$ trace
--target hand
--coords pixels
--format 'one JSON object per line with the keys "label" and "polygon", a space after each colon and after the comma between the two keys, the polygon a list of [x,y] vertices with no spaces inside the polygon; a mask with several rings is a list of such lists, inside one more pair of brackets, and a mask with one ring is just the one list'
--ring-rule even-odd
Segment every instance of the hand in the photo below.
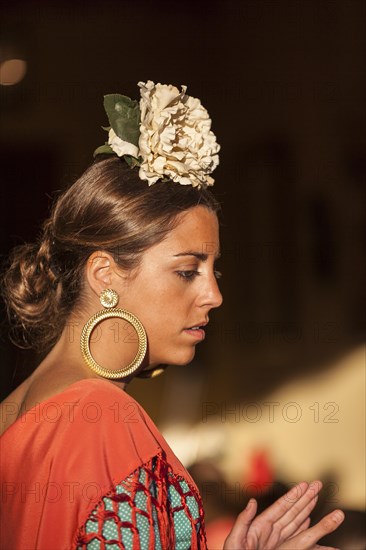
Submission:
{"label": "hand", "polygon": [[256,517],[257,504],[255,499],[251,499],[245,509],[239,515],[224,545],[224,550],[314,550],[320,548],[324,550],[335,550],[328,547],[320,546],[316,544],[318,540],[335,530],[343,522],[344,514],[339,510],[334,511],[323,518],[315,525],[309,529],[310,521],[309,515],[317,502],[319,492],[322,486],[321,481],[315,481],[309,485],[305,482],[298,484],[263,512]]}

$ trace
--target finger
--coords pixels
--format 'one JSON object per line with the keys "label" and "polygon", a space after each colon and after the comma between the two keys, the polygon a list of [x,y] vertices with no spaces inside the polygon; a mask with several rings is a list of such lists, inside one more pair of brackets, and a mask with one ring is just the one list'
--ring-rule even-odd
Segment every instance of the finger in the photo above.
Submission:
{"label": "finger", "polygon": [[280,505],[284,502],[287,507],[287,509],[283,515],[273,523],[272,527],[267,535],[266,542],[269,546],[279,544],[294,536],[302,524],[310,514],[314,507],[317,501],[319,492],[323,484],[319,481],[315,481],[308,485],[300,484],[284,495],[281,504],[281,499],[278,501]]}
{"label": "finger", "polygon": [[258,516],[267,522],[270,521],[274,522],[278,520],[300,500],[307,491],[309,486],[307,482],[301,482],[295,486],[289,491],[263,512]]}
{"label": "finger", "polygon": [[315,544],[311,550],[319,550],[317,549],[326,550],[340,550],[340,549],[332,547],[328,547],[327,545],[327,547],[316,544],[316,546]]}
{"label": "finger", "polygon": [[224,550],[237,550],[242,547],[241,545],[245,540],[247,536],[248,531],[254,517],[255,517],[257,510],[257,502],[253,497],[248,503],[244,510],[239,514],[232,529],[229,534],[225,542],[224,546]]}
{"label": "finger", "polygon": [[[293,545],[293,541],[292,543],[290,538],[290,541],[288,541],[282,545],[276,550],[304,550],[304,546],[296,546],[296,549]],[[317,544],[314,545],[305,549],[306,550],[319,550],[317,549],[324,550],[341,550],[338,548],[330,547],[326,546],[322,546]]]}
{"label": "finger", "polygon": [[[322,482],[318,480],[311,482],[303,493],[299,488],[299,486],[296,486],[282,497],[285,501],[289,501],[291,503],[299,510],[303,504],[312,501],[313,498],[317,497],[319,493],[322,488]],[[286,508],[291,510],[291,505]],[[294,491],[294,493],[291,492]]]}
{"label": "finger", "polygon": [[309,528],[311,521],[309,517],[308,516],[302,524],[301,524],[297,530],[293,535],[294,536],[295,536],[300,533],[304,531]]}
{"label": "finger", "polygon": [[305,494],[283,517],[278,520],[278,527],[281,532],[282,540],[285,540],[290,537],[295,535],[299,528],[312,512],[318,500],[318,494],[310,500],[314,492],[310,489]]}
{"label": "finger", "polygon": [[[321,483],[308,485],[306,482],[301,482],[294,487],[258,516],[255,521],[262,533],[266,532],[266,536],[262,535],[262,539],[270,537],[276,541],[281,540],[285,540],[294,534],[310,512],[314,506],[315,502],[309,506],[309,504],[317,494],[321,487]],[[294,519],[306,508],[305,514],[302,514],[298,521],[294,523]],[[281,536],[283,528],[286,528],[286,536]]]}
{"label": "finger", "polygon": [[283,496],[284,500],[293,500],[293,506],[289,508],[277,522],[276,529],[278,531],[283,531],[283,535],[282,540],[285,540],[294,534],[302,523],[312,511],[317,502],[319,492],[322,487],[322,483],[319,481],[313,481],[307,488],[305,492],[296,501],[294,497],[289,497],[289,493]]}
{"label": "finger", "polygon": [[312,494],[313,496],[314,497],[318,495],[323,486],[322,482],[319,480],[315,480],[310,483],[308,489],[309,494]]}
{"label": "finger", "polygon": [[321,538],[337,529],[344,519],[344,513],[340,510],[336,510],[329,514],[323,518],[314,526],[299,534],[296,538],[299,538],[306,546],[299,546],[302,548],[312,548],[313,545],[318,542]]}
{"label": "finger", "polygon": [[[273,504],[256,517],[252,524],[251,534],[268,547],[270,546],[270,542],[276,544],[280,541],[287,540],[281,536],[282,525],[278,524],[279,519],[283,516],[293,507],[296,502],[302,498],[304,494],[308,491],[309,485],[307,482],[301,482],[295,486]],[[299,526],[301,522],[296,525],[295,531]]]}

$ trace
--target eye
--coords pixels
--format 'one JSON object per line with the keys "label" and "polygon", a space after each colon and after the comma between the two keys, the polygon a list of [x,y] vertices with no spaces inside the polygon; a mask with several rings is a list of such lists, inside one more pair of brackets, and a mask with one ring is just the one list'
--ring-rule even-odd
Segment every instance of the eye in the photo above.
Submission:
{"label": "eye", "polygon": [[214,274],[216,279],[220,279],[222,277],[222,273],[220,271],[216,270],[214,270]]}
{"label": "eye", "polygon": [[196,276],[200,275],[200,272],[196,270],[190,270],[186,271],[178,271],[176,272],[178,276],[186,282],[190,282],[194,280],[196,277]]}

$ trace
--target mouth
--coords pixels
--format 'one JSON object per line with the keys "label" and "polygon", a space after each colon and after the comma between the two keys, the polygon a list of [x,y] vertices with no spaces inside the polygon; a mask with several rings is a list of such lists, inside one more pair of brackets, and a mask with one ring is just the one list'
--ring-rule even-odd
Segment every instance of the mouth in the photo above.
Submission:
{"label": "mouth", "polygon": [[205,336],[205,330],[202,328],[204,327],[208,324],[208,320],[203,322],[197,325],[184,329],[184,332],[188,334],[197,340],[201,341],[204,340]]}

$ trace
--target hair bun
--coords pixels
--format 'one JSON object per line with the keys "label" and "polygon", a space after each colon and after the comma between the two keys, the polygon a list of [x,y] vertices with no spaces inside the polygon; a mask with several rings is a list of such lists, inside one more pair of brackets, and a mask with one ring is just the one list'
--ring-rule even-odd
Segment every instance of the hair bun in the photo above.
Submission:
{"label": "hair bun", "polygon": [[52,238],[49,222],[46,222],[42,238],[38,244],[24,244],[15,248],[10,257],[10,264],[2,279],[2,292],[7,308],[11,325],[10,338],[17,345],[24,348],[33,347],[40,348],[44,342],[51,343],[47,337],[47,333],[52,333],[49,329],[55,322],[61,291],[55,267],[51,267],[52,263],[51,251],[52,247]]}

